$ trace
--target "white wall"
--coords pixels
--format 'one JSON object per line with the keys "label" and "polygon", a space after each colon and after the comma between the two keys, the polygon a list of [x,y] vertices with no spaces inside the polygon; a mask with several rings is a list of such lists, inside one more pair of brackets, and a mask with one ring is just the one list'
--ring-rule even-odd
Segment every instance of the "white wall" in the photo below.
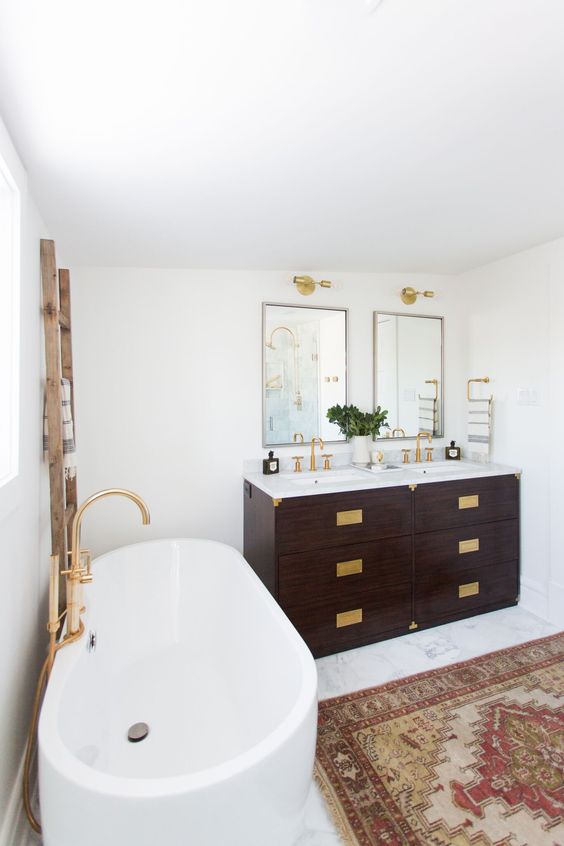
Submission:
{"label": "white wall", "polygon": [[[101,502],[85,519],[85,538],[94,553],[125,543],[158,536],[185,535],[217,539],[242,548],[242,460],[266,456],[261,446],[261,302],[304,302],[291,283],[294,272],[198,271],[192,270],[76,268],[72,271],[80,498],[106,486],[126,486],[142,494],[152,510],[152,526],[141,527],[136,510],[126,501]],[[446,395],[456,396],[458,377],[459,302],[450,277],[314,273],[314,278],[334,279],[336,288],[316,291],[307,304],[343,306],[349,308],[349,401],[369,410],[373,401],[372,342],[374,309],[399,310],[399,292],[406,283],[437,290],[436,300],[417,302],[417,312],[445,313],[447,354]],[[446,410],[446,435],[458,440],[462,434],[458,410],[453,406]],[[280,454],[294,455],[295,447],[276,451]],[[335,452],[347,447],[331,445]]]}
{"label": "white wall", "polygon": [[[564,451],[561,434],[564,417],[564,238],[461,275],[457,281],[467,314],[464,365],[467,377],[490,377],[491,383],[483,388],[494,394],[494,420],[491,460],[519,465],[524,470],[521,483],[522,508],[522,604],[531,610],[560,624],[564,623]],[[527,396],[538,404],[521,404],[519,390],[533,392]]]}
{"label": "white wall", "polygon": [[0,519],[0,562],[3,580],[0,598],[0,844],[9,836],[20,787],[15,781],[24,746],[39,661],[47,638],[44,628],[44,594],[48,570],[46,551],[48,524],[48,508],[41,487],[46,480],[41,460],[41,420],[42,414],[39,240],[43,233],[43,227],[27,190],[26,176],[0,120],[0,149],[18,183],[22,197],[20,403],[20,473],[16,484],[11,489],[9,505],[4,502]]}

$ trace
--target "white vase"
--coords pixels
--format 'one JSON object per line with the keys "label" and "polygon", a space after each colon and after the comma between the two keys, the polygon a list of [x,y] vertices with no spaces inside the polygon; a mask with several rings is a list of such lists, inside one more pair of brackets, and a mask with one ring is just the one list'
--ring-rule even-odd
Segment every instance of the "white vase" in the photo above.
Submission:
{"label": "white vase", "polygon": [[351,440],[353,449],[352,464],[366,464],[370,463],[370,454],[369,450],[371,439],[370,434],[365,436],[353,436]]}

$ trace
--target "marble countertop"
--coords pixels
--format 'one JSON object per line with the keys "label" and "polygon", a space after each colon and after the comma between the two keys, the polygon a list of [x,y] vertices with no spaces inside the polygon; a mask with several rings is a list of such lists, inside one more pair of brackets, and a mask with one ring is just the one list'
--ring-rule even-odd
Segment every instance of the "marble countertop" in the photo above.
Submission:
{"label": "marble countertop", "polygon": [[419,464],[400,465],[395,469],[381,469],[377,464],[370,467],[357,467],[349,464],[338,466],[328,471],[319,470],[314,472],[305,469],[300,473],[286,472],[270,475],[265,475],[259,472],[244,472],[244,478],[252,484],[273,498],[285,498],[385,488],[414,484],[425,484],[521,473],[520,468],[490,463],[480,463],[463,460],[451,461],[423,462]]}

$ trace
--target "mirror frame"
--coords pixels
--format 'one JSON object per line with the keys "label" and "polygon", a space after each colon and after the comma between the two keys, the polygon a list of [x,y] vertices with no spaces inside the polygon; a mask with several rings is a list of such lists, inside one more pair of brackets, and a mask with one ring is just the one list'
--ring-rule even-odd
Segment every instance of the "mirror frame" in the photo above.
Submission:
{"label": "mirror frame", "polygon": [[[439,420],[439,433],[433,434],[432,438],[444,438],[444,375],[445,371],[444,360],[444,316],[429,314],[414,314],[410,312],[395,312],[375,310],[373,313],[373,353],[372,357],[373,367],[373,404],[374,410],[377,406],[378,386],[378,374],[376,358],[377,353],[378,333],[378,314],[386,315],[398,317],[410,317],[436,319],[440,321],[441,366],[441,382],[439,394],[440,407]],[[418,434],[395,437],[380,436],[375,440],[384,442],[397,441],[414,440],[417,436]]]}
{"label": "mirror frame", "polygon": [[[264,449],[292,446],[297,446],[292,442],[283,442],[274,444],[266,442],[266,393],[265,389],[266,371],[266,354],[265,349],[266,327],[266,309],[270,306],[321,311],[343,312],[345,320],[345,331],[344,336],[345,346],[344,350],[345,360],[344,366],[345,376],[344,382],[345,392],[344,404],[347,403],[349,389],[348,385],[349,377],[348,354],[348,335],[349,331],[348,324],[349,309],[344,307],[332,306],[302,305],[297,303],[262,302],[262,311],[261,342],[262,347],[261,362],[261,372],[262,418],[261,422],[262,432],[262,445]],[[327,440],[323,443],[346,444],[348,439],[344,438],[336,440]]]}

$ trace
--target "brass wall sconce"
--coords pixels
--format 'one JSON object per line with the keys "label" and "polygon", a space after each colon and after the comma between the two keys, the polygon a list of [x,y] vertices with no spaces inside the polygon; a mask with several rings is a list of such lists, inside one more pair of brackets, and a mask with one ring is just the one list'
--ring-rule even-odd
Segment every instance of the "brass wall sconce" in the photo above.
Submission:
{"label": "brass wall sconce", "polygon": [[408,305],[415,304],[417,296],[421,295],[427,298],[433,298],[436,292],[427,290],[425,291],[417,291],[411,287],[404,287],[401,291],[400,295],[402,300],[404,304]]}
{"label": "brass wall sconce", "polygon": [[332,288],[332,281],[323,280],[319,282],[315,282],[313,278],[304,274],[303,276],[294,276],[293,281],[298,291],[303,295],[310,295],[314,292],[316,284],[317,285],[324,288]]}

